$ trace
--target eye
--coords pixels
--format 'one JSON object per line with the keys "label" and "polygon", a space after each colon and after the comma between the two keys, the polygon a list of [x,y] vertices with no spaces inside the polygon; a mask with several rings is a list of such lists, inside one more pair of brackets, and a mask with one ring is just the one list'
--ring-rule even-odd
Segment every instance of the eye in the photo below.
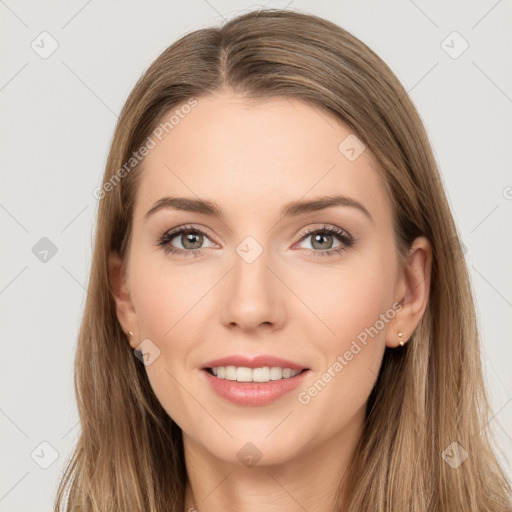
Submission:
{"label": "eye", "polygon": [[[203,249],[215,246],[205,232],[192,226],[183,226],[162,234],[156,245],[163,247],[166,253],[170,253],[193,257],[200,256]],[[337,227],[324,225],[323,227],[314,229],[309,229],[301,233],[301,244],[310,237],[312,249],[305,248],[312,256],[334,256],[354,245],[356,241],[348,232]],[[205,241],[209,241],[211,245],[205,246]]]}
{"label": "eye", "polygon": [[[324,256],[338,254],[355,244],[354,238],[346,231],[336,227],[324,225],[322,228],[310,229],[302,233],[301,241],[304,241],[310,238],[312,249],[305,248],[315,256]],[[336,240],[339,243],[336,245]]]}
{"label": "eye", "polygon": [[[209,240],[205,232],[192,226],[182,226],[180,228],[167,232],[158,240],[157,245],[164,247],[166,253],[177,253],[189,256],[196,256],[200,255],[200,249],[207,248],[203,245],[206,240]],[[178,246],[172,244],[175,239]],[[213,243],[211,245],[207,247],[213,247]]]}

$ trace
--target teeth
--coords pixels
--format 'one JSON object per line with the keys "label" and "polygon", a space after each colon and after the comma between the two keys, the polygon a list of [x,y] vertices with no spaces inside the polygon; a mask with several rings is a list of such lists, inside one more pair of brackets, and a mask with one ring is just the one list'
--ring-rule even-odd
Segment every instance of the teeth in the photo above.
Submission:
{"label": "teeth", "polygon": [[220,366],[211,368],[214,375],[221,379],[242,382],[267,382],[271,380],[279,380],[293,377],[299,374],[302,370],[293,370],[289,368],[273,367],[265,367],[255,368],[228,366],[224,367]]}

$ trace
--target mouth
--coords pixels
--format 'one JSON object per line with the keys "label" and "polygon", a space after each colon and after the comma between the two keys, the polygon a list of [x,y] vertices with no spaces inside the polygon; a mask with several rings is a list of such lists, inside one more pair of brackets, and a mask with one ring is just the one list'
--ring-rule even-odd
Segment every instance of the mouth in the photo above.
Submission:
{"label": "mouth", "polygon": [[304,383],[311,371],[307,368],[295,368],[272,366],[248,367],[227,365],[229,366],[206,366],[201,369],[201,373],[204,377],[206,383],[220,397],[239,406],[250,407],[267,405],[279,399],[292,396],[292,392]]}
{"label": "mouth", "polygon": [[272,381],[289,380],[309,370],[308,368],[300,369],[294,369],[286,367],[266,366],[254,368],[242,366],[238,367],[230,365],[231,366],[219,366],[202,368],[203,370],[220,380],[232,381],[240,383],[264,383]]}

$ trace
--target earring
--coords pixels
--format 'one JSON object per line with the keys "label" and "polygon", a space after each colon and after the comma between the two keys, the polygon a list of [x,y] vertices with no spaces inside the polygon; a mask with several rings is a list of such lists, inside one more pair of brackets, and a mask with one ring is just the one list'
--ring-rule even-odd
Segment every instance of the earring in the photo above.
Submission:
{"label": "earring", "polygon": [[402,348],[403,347],[405,343],[403,339],[403,332],[399,332],[398,334],[399,340],[399,344]]}
{"label": "earring", "polygon": [[132,336],[133,336],[133,332],[131,331],[129,331],[129,335]]}

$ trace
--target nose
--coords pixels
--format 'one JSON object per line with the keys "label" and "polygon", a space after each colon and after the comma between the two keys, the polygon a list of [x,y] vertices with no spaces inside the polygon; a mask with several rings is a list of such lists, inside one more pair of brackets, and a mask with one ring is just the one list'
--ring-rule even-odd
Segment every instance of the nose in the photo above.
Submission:
{"label": "nose", "polygon": [[226,277],[221,293],[221,318],[223,325],[229,328],[237,326],[244,331],[254,331],[259,325],[264,325],[271,330],[281,328],[284,324],[286,315],[285,310],[283,285],[275,274],[275,270],[270,268],[271,264],[267,251],[263,251],[254,261],[244,258],[243,253],[236,253],[233,262],[233,268]]}

